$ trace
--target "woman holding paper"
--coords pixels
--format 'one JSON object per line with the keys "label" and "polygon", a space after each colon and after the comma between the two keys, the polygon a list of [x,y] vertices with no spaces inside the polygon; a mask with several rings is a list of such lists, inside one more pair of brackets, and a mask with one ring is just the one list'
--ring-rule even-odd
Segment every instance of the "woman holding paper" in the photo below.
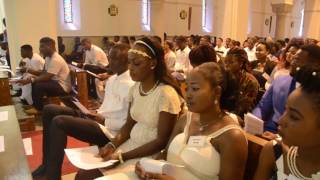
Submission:
{"label": "woman holding paper", "polygon": [[184,166],[185,168],[184,172],[178,172],[170,174],[156,174],[152,172],[146,172],[142,166],[138,163],[135,170],[137,175],[143,179],[182,179],[186,180],[213,179],[243,179],[247,156],[247,142],[244,134],[239,126],[237,121],[233,118],[223,109],[230,111],[229,103],[235,101],[238,93],[236,90],[236,83],[229,72],[226,72],[223,67],[215,63],[210,62],[201,65],[191,71],[187,78],[187,103],[189,111],[186,116],[182,116],[175,127],[171,138],[171,142],[168,148],[167,157],[167,162]]}
{"label": "woman holding paper", "polygon": [[103,175],[101,172],[108,174],[124,171],[129,168],[133,169],[138,158],[152,155],[158,152],[166,146],[178,115],[181,111],[182,103],[180,97],[182,97],[180,89],[178,85],[168,73],[164,60],[164,52],[160,44],[152,39],[144,37],[140,40],[135,42],[133,48],[129,50],[129,56],[128,54],[130,75],[132,79],[137,82],[130,90],[129,95],[130,103],[130,107],[127,121],[115,138],[111,139],[112,143],[109,143],[101,149],[99,154],[106,160],[119,160],[122,164],[116,168],[107,171],[103,170],[97,171],[80,171],[77,175],[76,179],[92,179]]}

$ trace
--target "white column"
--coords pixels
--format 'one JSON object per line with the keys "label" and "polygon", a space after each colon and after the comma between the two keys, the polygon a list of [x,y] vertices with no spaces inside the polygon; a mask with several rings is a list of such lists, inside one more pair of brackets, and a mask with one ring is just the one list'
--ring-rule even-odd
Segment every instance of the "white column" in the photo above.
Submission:
{"label": "white column", "polygon": [[320,0],[305,0],[304,19],[303,32],[303,36],[307,38],[311,38],[320,39]]}
{"label": "white column", "polygon": [[214,1],[214,8],[213,12],[214,12],[213,32],[215,36],[226,38],[229,37],[233,39],[239,40],[240,42],[244,41],[247,37],[248,32],[249,14],[249,0],[224,0],[222,1]]}
{"label": "white column", "polygon": [[30,44],[33,48],[35,52],[39,52],[39,41],[41,38],[46,36],[55,39],[57,38],[57,19],[58,15],[57,10],[57,0],[7,0],[4,2],[4,6],[6,17],[9,47],[10,51],[10,56],[12,68],[14,69],[21,58],[20,55],[20,47],[24,44]]}
{"label": "white column", "polygon": [[288,35],[290,31],[291,16],[290,14],[292,10],[293,4],[289,2],[282,2],[280,3],[272,3],[272,10],[276,15],[276,19],[275,38],[278,39],[282,39],[286,37],[288,37]]}

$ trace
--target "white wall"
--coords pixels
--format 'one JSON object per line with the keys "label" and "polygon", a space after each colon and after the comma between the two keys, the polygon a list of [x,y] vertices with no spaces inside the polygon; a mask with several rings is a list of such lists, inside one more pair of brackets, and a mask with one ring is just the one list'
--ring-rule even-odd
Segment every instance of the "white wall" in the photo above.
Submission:
{"label": "white wall", "polygon": [[[271,0],[250,0],[250,21],[249,26],[250,24],[249,30],[252,30],[248,32],[249,36],[253,36],[257,35],[258,36],[265,37],[269,36],[273,37],[275,36],[276,20],[276,16],[274,12],[272,12]],[[286,33],[288,38],[299,36],[299,32],[301,20],[301,12],[304,7],[304,0],[294,0],[293,5],[292,12],[287,15],[287,19],[285,23],[286,28]],[[269,23],[267,26],[265,22],[268,18]],[[293,21],[293,27],[290,26]],[[271,22],[271,27],[272,28],[269,27]],[[272,21],[271,21],[271,17],[272,17]]]}
{"label": "white wall", "polygon": [[[66,30],[63,25],[59,24],[58,31],[59,36],[100,36],[111,35],[109,36],[118,35],[135,35],[148,34],[148,32],[143,31],[141,27],[141,1],[139,0],[79,0],[80,16],[80,30]],[[111,4],[116,5],[119,9],[119,14],[116,16],[110,16],[108,13],[108,9]],[[60,16],[60,22],[61,20],[61,13],[62,9],[57,8]],[[60,5],[61,7],[62,0],[59,0]]]}
{"label": "white wall", "polygon": [[[174,35],[179,34],[183,35],[192,34],[201,34],[202,32],[201,24],[202,12],[202,0],[153,0],[151,3],[151,32],[144,31],[141,25],[141,0],[79,0],[80,3],[76,5],[80,12],[79,25],[80,29],[76,30],[69,30],[63,22],[62,0],[59,0],[59,8],[57,9],[59,16],[59,21],[58,34],[61,36],[98,36],[129,35],[155,34],[162,37],[165,31],[168,35]],[[188,30],[188,18],[184,19],[185,20],[180,19],[179,14],[181,10],[186,10],[189,14],[189,7],[192,7],[191,28],[192,29]],[[119,9],[119,14],[116,16],[110,16],[108,13],[108,7],[112,4],[116,5]],[[73,11],[77,11],[77,9],[73,9]]]}
{"label": "white wall", "polygon": [[19,60],[21,59],[20,54],[20,49],[21,45],[26,44],[32,45],[35,52],[39,52],[39,42],[40,38],[47,36],[56,39],[57,35],[57,18],[55,9],[56,9],[56,0],[7,0],[3,2],[6,12],[6,17],[8,38],[10,53],[11,63],[14,69]]}
{"label": "white wall", "polygon": [[4,7],[3,0],[0,0],[0,18],[1,22],[0,29],[0,33],[2,33],[4,29],[4,27],[2,21],[2,20],[5,16],[5,12]]}
{"label": "white wall", "polygon": [[304,27],[304,31],[303,33],[304,37],[319,39],[320,39],[320,0],[306,0],[305,5]]}

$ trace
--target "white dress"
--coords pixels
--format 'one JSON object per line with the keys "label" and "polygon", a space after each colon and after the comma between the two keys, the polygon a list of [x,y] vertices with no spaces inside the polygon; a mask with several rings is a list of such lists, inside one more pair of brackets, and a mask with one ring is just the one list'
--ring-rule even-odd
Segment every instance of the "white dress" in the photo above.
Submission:
{"label": "white dress", "polygon": [[[117,151],[121,151],[123,153],[130,151],[139,147],[156,139],[160,112],[167,112],[173,114],[178,114],[181,110],[181,101],[178,94],[171,86],[160,83],[156,89],[150,94],[146,96],[141,96],[139,90],[140,83],[136,83],[130,90],[129,95],[129,100],[131,103],[130,114],[133,119],[137,122],[132,129],[130,133],[130,138],[117,148]],[[126,172],[132,170],[135,164],[140,158],[129,160],[113,169],[105,171],[101,171],[105,174],[111,174],[117,172]]]}
{"label": "white dress", "polygon": [[192,119],[192,113],[188,111],[187,118],[187,122],[183,133],[180,134],[175,137],[169,146],[167,160],[171,163],[182,165],[186,167],[185,175],[183,177],[187,180],[214,180],[219,179],[220,163],[220,155],[217,151],[212,145],[210,141],[215,138],[230,130],[234,129],[238,129],[242,131],[241,127],[237,125],[228,125],[216,131],[209,135],[205,136],[205,143],[201,146],[193,146],[188,144],[187,139],[189,136],[189,130]]}
{"label": "white dress", "polygon": [[[177,135],[171,142],[168,150],[167,161],[171,163],[181,165],[185,167],[185,169],[179,177],[173,177],[179,180],[181,179],[186,180],[215,180],[219,179],[218,175],[220,170],[220,155],[212,145],[210,141],[215,138],[230,130],[234,129],[238,129],[242,131],[241,127],[237,125],[229,125],[224,127],[205,137],[206,141],[203,146],[199,147],[193,147],[187,144],[187,139],[192,118],[192,113],[188,111],[187,118],[187,122],[183,133]],[[116,173],[111,175],[106,176],[100,180],[138,180],[138,178],[134,171],[134,163],[131,167],[126,169],[120,173]],[[231,117],[234,118],[232,114],[227,114]]]}

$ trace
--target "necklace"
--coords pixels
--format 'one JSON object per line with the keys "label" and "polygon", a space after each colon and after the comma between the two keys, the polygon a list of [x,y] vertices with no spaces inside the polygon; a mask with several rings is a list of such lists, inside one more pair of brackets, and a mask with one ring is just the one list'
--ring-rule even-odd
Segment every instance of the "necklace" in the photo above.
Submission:
{"label": "necklace", "polygon": [[286,157],[287,161],[288,167],[291,173],[296,177],[300,179],[308,180],[312,180],[313,178],[306,177],[303,175],[302,174],[298,169],[296,163],[296,159],[298,155],[297,150],[298,152],[298,147],[296,146],[291,146],[287,154],[287,159]]}
{"label": "necklace", "polygon": [[141,84],[140,83],[139,89],[141,94],[145,96],[146,96],[152,93],[156,88],[159,83],[159,81],[157,81],[154,85],[148,92],[144,92],[144,91]]}
{"label": "necklace", "polygon": [[[206,128],[210,125],[214,123],[216,121],[211,121],[205,124],[202,124],[200,120],[199,119],[200,128],[199,126],[199,131],[202,132],[206,129],[204,128]],[[218,118],[220,118],[224,115],[223,114],[221,111],[218,116]]]}

